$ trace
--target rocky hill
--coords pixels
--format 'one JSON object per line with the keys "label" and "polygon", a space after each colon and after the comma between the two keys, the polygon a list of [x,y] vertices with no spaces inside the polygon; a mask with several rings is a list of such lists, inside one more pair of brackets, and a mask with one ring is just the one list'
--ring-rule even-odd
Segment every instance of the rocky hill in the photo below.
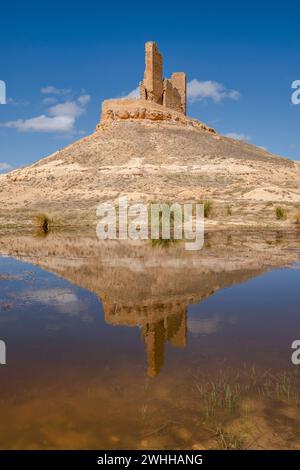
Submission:
{"label": "rocky hill", "polygon": [[[95,211],[98,203],[104,201],[115,201],[119,195],[127,195],[129,200],[138,202],[163,201],[175,202],[210,200],[213,208],[207,221],[207,227],[222,226],[241,226],[256,225],[290,227],[295,227],[295,217],[300,207],[300,164],[272,154],[263,149],[219,135],[212,129],[179,113],[152,104],[151,109],[140,100],[104,102],[101,122],[94,133],[25,168],[18,169],[0,177],[0,222],[2,226],[16,224],[30,224],[34,213],[45,212],[64,224],[83,225],[96,223]],[[277,220],[275,214],[277,206],[281,206],[287,212],[287,220]]]}

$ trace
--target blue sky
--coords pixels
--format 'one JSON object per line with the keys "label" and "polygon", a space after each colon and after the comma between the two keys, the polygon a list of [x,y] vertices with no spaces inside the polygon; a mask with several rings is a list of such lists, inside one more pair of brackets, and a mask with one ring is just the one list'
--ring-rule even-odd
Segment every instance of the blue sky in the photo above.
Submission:
{"label": "blue sky", "polygon": [[169,76],[172,71],[184,71],[188,74],[189,92],[188,114],[215,127],[220,133],[245,137],[253,144],[265,147],[272,152],[300,160],[300,107],[291,103],[291,82],[300,79],[300,6],[295,2],[286,2],[280,5],[268,2],[219,2],[195,1],[179,4],[168,2],[96,2],[88,0],[79,3],[53,0],[49,2],[4,2],[1,6],[0,53],[1,58],[0,79],[7,83],[7,105],[0,105],[0,170],[25,165],[43,157],[93,131],[99,119],[102,100],[126,95],[136,88],[144,69],[144,43],[148,40],[157,41],[164,58],[164,75]]}

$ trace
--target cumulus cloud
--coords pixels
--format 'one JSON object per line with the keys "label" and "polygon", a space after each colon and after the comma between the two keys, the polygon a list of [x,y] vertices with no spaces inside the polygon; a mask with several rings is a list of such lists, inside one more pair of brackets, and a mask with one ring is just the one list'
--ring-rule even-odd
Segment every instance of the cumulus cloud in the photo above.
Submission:
{"label": "cumulus cloud", "polygon": [[6,103],[6,104],[16,106],[26,106],[30,103],[28,101],[23,99],[19,99],[17,100],[11,97],[8,97]]}
{"label": "cumulus cloud", "polygon": [[68,102],[61,103],[53,106],[49,108],[48,112],[50,116],[57,117],[65,116],[74,117],[78,117],[84,113],[85,109],[79,104],[75,101],[66,101]]}
{"label": "cumulus cloud", "polygon": [[[187,98],[190,103],[211,99],[217,103],[225,99],[239,100],[241,94],[235,90],[226,89],[224,85],[218,82],[212,81],[211,80],[205,81],[200,81],[197,79],[193,79],[187,83]],[[121,98],[139,98],[139,86],[125,96]]]}
{"label": "cumulus cloud", "polygon": [[187,326],[189,332],[194,336],[210,335],[215,333],[224,328],[228,324],[232,325],[236,324],[236,318],[233,316],[225,317],[221,317],[217,314],[213,314],[208,318],[199,317],[192,314],[189,316]]}
{"label": "cumulus cloud", "polygon": [[138,99],[139,97],[139,87],[136,88],[129,93],[129,94],[122,98],[134,99]]}
{"label": "cumulus cloud", "polygon": [[0,172],[5,172],[11,170],[13,167],[9,164],[4,162],[0,162]]}
{"label": "cumulus cloud", "polygon": [[42,101],[43,103],[47,105],[54,104],[58,102],[58,99],[52,96],[49,96],[45,98]]}
{"label": "cumulus cloud", "polygon": [[75,128],[76,119],[83,114],[84,114],[86,106],[90,100],[90,95],[82,95],[76,100],[63,102],[52,106],[48,109],[47,114],[43,114],[36,117],[30,118],[25,120],[21,119],[5,122],[1,127],[14,128],[21,132],[50,132],[69,133],[74,132]]}
{"label": "cumulus cloud", "polygon": [[227,133],[226,136],[227,137],[231,138],[236,140],[243,141],[247,142],[251,140],[251,137],[245,134],[241,133],[231,132],[232,133]]}
{"label": "cumulus cloud", "polygon": [[191,103],[204,100],[211,99],[216,103],[226,99],[238,100],[240,97],[240,93],[235,90],[230,90],[226,89],[224,85],[218,82],[212,81],[211,80],[205,81],[201,81],[194,79],[187,83],[187,98]]}
{"label": "cumulus cloud", "polygon": [[187,327],[189,332],[193,334],[192,335],[196,336],[203,335],[207,335],[215,333],[221,328],[221,320],[218,315],[215,315],[211,318],[197,318],[189,317],[188,319],[188,323]]}
{"label": "cumulus cloud", "polygon": [[34,301],[48,304],[55,303],[68,303],[77,301],[77,296],[73,291],[64,289],[56,288],[50,289],[42,289],[34,291],[25,291],[23,294],[23,298],[26,300]]}
{"label": "cumulus cloud", "polygon": [[[49,306],[62,314],[66,314],[72,316],[78,316],[84,321],[92,321],[92,318],[85,303],[77,296],[76,292],[68,288],[65,289],[61,288],[49,288],[51,289],[25,290],[20,292],[17,296],[20,302],[38,303]],[[54,325],[50,323],[48,328],[52,329]],[[54,319],[56,330],[58,327]]]}
{"label": "cumulus cloud", "polygon": [[75,118],[68,116],[60,116],[50,117],[45,115],[41,115],[36,117],[25,120],[20,119],[14,121],[10,121],[4,124],[4,127],[10,128],[14,128],[21,132],[26,132],[30,131],[39,132],[67,132],[72,131],[75,123]]}
{"label": "cumulus cloud", "polygon": [[41,88],[40,92],[43,94],[62,95],[70,94],[72,91],[72,89],[57,88],[54,86],[48,86]]}
{"label": "cumulus cloud", "polygon": [[91,98],[90,95],[86,94],[79,96],[78,100],[77,98],[78,103],[82,106],[86,106],[90,101]]}

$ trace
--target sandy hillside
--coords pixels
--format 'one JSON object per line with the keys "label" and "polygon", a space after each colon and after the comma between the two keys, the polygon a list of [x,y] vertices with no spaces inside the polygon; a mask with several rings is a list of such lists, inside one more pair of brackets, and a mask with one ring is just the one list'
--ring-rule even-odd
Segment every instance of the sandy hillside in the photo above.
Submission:
{"label": "sandy hillside", "polygon": [[[126,121],[117,120],[99,128],[95,133],[72,144],[30,166],[0,176],[0,224],[30,223],[33,213],[42,211],[73,224],[96,224],[95,209],[98,203],[105,200],[115,201],[119,195],[127,195],[130,200],[140,202],[157,200],[174,202],[212,200],[213,210],[208,221],[208,226],[220,225],[295,225],[295,216],[300,207],[300,164],[288,159],[276,156],[252,145],[221,136],[208,130],[176,122],[171,122],[127,119]],[[287,220],[278,222],[274,214],[278,204],[287,210]]]}

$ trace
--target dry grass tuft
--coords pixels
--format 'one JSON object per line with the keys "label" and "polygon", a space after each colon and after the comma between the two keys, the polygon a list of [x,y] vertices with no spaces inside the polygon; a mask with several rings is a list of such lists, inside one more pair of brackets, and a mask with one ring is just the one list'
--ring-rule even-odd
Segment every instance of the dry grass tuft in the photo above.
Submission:
{"label": "dry grass tuft", "polygon": [[53,226],[53,218],[43,213],[40,213],[35,215],[33,219],[33,223],[35,227],[38,231],[39,232],[43,234],[48,234]]}

